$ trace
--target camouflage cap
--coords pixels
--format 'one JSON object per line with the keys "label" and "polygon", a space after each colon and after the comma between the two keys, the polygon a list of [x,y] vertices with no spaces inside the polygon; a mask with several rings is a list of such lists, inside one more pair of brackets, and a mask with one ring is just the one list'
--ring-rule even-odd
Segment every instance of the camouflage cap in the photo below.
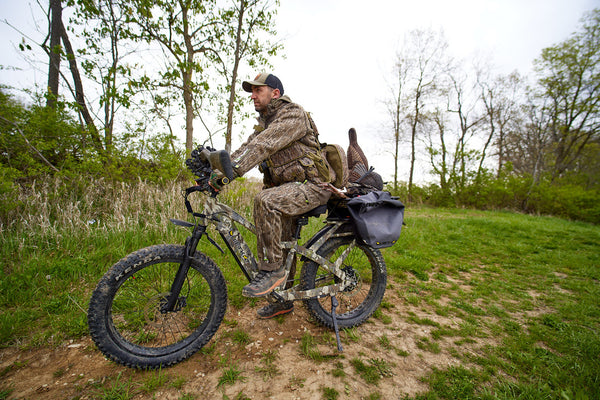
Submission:
{"label": "camouflage cap", "polygon": [[268,73],[263,72],[255,77],[255,79],[250,81],[244,81],[242,84],[244,91],[251,93],[252,91],[252,86],[268,86],[274,89],[279,89],[281,95],[285,94],[284,93],[284,89],[282,84],[280,80],[275,75]]}

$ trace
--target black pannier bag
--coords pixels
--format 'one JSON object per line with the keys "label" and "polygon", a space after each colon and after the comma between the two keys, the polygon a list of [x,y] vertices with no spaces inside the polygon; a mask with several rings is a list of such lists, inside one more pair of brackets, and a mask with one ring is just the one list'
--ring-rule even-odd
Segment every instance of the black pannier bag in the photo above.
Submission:
{"label": "black pannier bag", "polygon": [[357,233],[360,238],[368,245],[374,248],[382,248],[392,246],[398,239],[400,235],[403,222],[404,212],[405,207],[403,203],[393,198],[388,191],[373,191],[368,194],[353,198],[348,201],[347,205]]}

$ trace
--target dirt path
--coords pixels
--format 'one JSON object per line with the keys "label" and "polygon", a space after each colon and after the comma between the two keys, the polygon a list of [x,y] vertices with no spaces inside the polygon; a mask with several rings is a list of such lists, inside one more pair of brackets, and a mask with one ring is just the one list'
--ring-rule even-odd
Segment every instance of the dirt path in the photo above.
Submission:
{"label": "dirt path", "polygon": [[[258,399],[324,399],[324,388],[332,388],[339,393],[339,398],[361,399],[368,398],[395,399],[425,391],[427,387],[421,380],[433,367],[442,368],[458,364],[458,360],[445,351],[453,345],[440,342],[441,353],[419,349],[419,339],[430,337],[430,327],[407,322],[405,317],[410,312],[435,320],[444,326],[453,325],[452,321],[407,304],[389,289],[384,300],[393,307],[383,311],[385,323],[375,318],[355,329],[352,339],[344,341],[343,355],[337,353],[334,336],[330,331],[312,324],[302,304],[297,304],[295,311],[280,322],[273,320],[264,321],[255,319],[255,310],[249,307],[239,310],[229,309],[225,319],[231,323],[222,325],[214,339],[215,347],[209,354],[197,354],[179,365],[160,371],[135,371],[107,361],[95,347],[89,337],[53,349],[47,348],[26,351],[10,348],[0,351],[0,389],[12,389],[8,399],[80,399],[107,398],[110,391],[133,394],[130,398],[193,399],[221,398]],[[367,383],[351,362],[359,358],[367,365],[374,359],[384,360],[390,368],[377,384]],[[320,353],[325,356],[335,356],[322,361],[316,361],[301,354],[301,343],[304,333],[311,334]],[[218,385],[224,370],[234,365],[242,376],[232,384]],[[241,329],[250,335],[253,341],[245,346],[232,342],[230,332]],[[265,355],[275,354],[270,370],[266,371]]]}

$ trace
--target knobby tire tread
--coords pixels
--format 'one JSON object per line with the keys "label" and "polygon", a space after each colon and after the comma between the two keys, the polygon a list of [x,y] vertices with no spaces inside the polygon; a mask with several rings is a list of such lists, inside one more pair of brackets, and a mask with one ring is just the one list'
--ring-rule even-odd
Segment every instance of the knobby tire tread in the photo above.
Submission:
{"label": "knobby tire tread", "polygon": [[127,349],[128,343],[123,341],[122,337],[114,337],[115,330],[110,316],[110,306],[120,287],[134,272],[161,262],[183,261],[184,246],[178,245],[154,245],[134,252],[119,261],[102,277],[91,297],[88,313],[88,323],[92,339],[103,354],[109,359],[126,366],[138,369],[155,369],[174,365],[188,358],[208,343],[218,329],[225,315],[227,304],[227,289],[225,280],[221,272],[214,262],[204,254],[197,252],[190,266],[201,274],[210,288],[211,300],[210,315],[206,317],[207,323],[199,336],[184,347],[173,352],[166,351],[162,355],[160,348],[149,348],[145,351],[141,348],[137,348],[138,352],[147,354],[135,354]]}

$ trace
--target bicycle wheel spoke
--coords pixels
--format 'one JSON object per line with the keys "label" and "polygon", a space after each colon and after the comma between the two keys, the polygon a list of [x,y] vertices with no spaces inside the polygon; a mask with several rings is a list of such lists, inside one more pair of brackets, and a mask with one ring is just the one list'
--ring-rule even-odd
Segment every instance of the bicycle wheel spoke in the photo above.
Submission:
{"label": "bicycle wheel spoke", "polygon": [[166,303],[168,297],[171,284],[179,265],[174,263],[159,263],[146,268],[131,277],[123,283],[113,302],[112,310],[116,328],[125,339],[135,344],[143,344],[147,347],[164,347],[178,342],[186,337],[203,322],[210,304],[210,291],[204,278],[194,270],[190,269],[182,291],[173,311],[166,311],[162,309]]}

